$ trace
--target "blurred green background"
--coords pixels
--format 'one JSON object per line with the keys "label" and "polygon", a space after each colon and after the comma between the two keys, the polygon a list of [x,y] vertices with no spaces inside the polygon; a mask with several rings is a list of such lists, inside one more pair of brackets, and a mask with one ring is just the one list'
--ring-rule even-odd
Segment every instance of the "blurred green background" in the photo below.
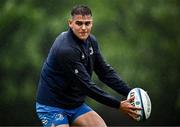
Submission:
{"label": "blurred green background", "polygon": [[[150,118],[145,122],[136,122],[128,118],[118,111],[103,105],[89,98],[87,99],[87,103],[103,117],[107,124],[112,126],[127,125],[180,125],[180,49],[180,0],[102,0],[18,0],[0,0],[0,87],[0,125],[41,125],[35,113],[35,99],[38,80],[41,67],[54,40],[59,33],[68,30],[67,20],[70,16],[70,9],[76,4],[86,4],[93,10],[94,26],[92,33],[97,37],[102,52],[105,58],[128,84],[132,87],[140,87],[147,90],[152,102],[152,113]],[[97,78],[94,74],[93,79],[101,88],[118,97],[123,98],[97,80]]]}

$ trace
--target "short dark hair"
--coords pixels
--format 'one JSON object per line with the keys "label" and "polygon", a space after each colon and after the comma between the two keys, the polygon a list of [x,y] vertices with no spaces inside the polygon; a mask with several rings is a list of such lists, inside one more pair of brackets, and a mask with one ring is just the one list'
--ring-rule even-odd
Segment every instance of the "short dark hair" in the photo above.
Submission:
{"label": "short dark hair", "polygon": [[73,17],[75,15],[80,15],[84,16],[87,15],[91,15],[92,17],[92,13],[91,10],[88,6],[84,5],[77,5],[73,7],[71,11],[71,16]]}

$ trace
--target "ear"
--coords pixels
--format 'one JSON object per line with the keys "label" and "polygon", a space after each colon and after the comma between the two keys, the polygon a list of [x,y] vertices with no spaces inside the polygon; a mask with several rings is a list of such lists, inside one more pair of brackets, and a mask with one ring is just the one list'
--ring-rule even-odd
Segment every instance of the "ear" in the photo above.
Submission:
{"label": "ear", "polygon": [[68,22],[69,27],[72,28],[72,19],[69,19]]}

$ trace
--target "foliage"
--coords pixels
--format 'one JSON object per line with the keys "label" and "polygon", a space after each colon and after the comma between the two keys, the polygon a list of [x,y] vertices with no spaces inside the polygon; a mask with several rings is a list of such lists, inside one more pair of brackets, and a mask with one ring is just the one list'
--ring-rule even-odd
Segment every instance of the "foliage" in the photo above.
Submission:
{"label": "foliage", "polygon": [[[88,5],[92,8],[94,21],[94,27],[92,33],[96,35],[102,52],[107,60],[122,77],[132,87],[141,87],[148,91],[152,101],[152,115],[148,122],[143,124],[152,125],[178,125],[180,116],[180,90],[179,86],[180,80],[179,78],[180,62],[179,56],[180,52],[180,28],[180,15],[179,0],[156,0],[152,1],[144,0],[101,0],[97,1],[77,0],[72,1],[60,0],[41,1],[29,0],[25,1],[15,0],[1,0],[0,9],[0,56],[1,60],[0,65],[0,82],[1,86],[0,93],[0,107],[1,111],[0,115],[0,125],[39,125],[35,111],[35,100],[37,84],[41,67],[43,62],[46,57],[50,47],[57,35],[61,32],[67,30],[67,21],[72,6],[79,3]],[[118,95],[110,90],[95,77],[94,81],[101,87],[114,95]],[[93,107],[99,107],[103,105],[88,99],[89,104],[94,103]],[[106,107],[102,112],[107,120]],[[119,123],[108,122],[109,125],[118,124],[122,124],[120,119]],[[132,122],[133,125],[138,123]],[[128,125],[127,121],[124,125]],[[115,115],[118,116],[119,112]],[[118,122],[119,118],[116,117]],[[127,119],[122,117],[122,119]]]}

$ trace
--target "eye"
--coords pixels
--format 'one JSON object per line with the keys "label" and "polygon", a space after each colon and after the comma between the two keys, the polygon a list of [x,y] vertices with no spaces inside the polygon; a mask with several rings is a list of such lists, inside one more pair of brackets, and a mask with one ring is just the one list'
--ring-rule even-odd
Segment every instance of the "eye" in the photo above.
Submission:
{"label": "eye", "polygon": [[76,21],[75,24],[79,26],[82,26],[83,23],[80,21]]}
{"label": "eye", "polygon": [[88,26],[92,23],[89,21],[84,23],[86,24],[84,25]]}

